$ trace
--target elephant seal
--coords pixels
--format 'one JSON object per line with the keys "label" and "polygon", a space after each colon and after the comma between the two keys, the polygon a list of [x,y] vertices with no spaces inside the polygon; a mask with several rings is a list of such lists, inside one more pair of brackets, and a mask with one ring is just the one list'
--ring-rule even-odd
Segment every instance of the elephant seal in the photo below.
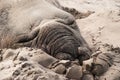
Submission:
{"label": "elephant seal", "polygon": [[76,26],[75,18],[69,13],[64,11],[61,8],[60,4],[55,0],[11,0],[13,1],[7,0],[0,0],[0,47],[3,48],[12,47],[10,48],[25,47],[23,46],[28,47],[39,48],[46,52],[47,53],[59,59],[67,59],[71,60],[78,59],[82,60],[87,59],[90,57],[91,52],[89,47],[86,42],[81,35],[77,25]]}

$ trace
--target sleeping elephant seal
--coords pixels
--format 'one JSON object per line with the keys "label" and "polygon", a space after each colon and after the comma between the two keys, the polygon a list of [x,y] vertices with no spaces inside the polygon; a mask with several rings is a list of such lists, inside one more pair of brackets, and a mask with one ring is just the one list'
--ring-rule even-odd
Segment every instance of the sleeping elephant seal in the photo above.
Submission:
{"label": "sleeping elephant seal", "polygon": [[11,47],[12,48],[21,47],[25,46],[30,47],[39,48],[43,50],[49,54],[59,59],[67,59],[72,60],[77,59],[81,60],[88,59],[90,54],[90,49],[85,41],[81,35],[77,25],[76,26],[75,18],[70,14],[69,13],[62,10],[60,5],[59,4],[56,0],[11,0],[13,1],[7,0],[0,0],[0,35],[1,37],[0,42],[1,48]]}

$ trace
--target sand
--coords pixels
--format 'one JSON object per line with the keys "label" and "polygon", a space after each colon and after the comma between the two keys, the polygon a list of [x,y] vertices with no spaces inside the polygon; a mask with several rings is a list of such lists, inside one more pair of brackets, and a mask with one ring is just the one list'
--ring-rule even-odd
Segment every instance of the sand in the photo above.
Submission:
{"label": "sand", "polygon": [[[91,12],[92,13],[88,16],[80,18],[82,19],[77,18],[76,21],[80,29],[82,35],[89,45],[93,51],[93,53],[99,52],[104,54],[105,53],[110,53],[108,54],[112,55],[112,60],[113,60],[110,66],[107,65],[109,64],[104,64],[108,66],[103,67],[106,71],[101,75],[97,76],[94,77],[95,80],[120,80],[120,47],[120,22],[120,0],[58,0],[62,6],[69,8],[73,8],[84,15],[87,13]],[[39,56],[41,54],[37,54],[43,52],[39,49],[32,49],[31,51],[31,48],[19,48],[17,49],[6,49],[0,50],[0,80],[18,80],[16,79],[23,80],[66,80],[65,75],[62,75],[58,74],[38,63],[36,60],[37,58],[38,60],[40,59],[35,57],[37,56],[32,56],[34,58],[31,58],[29,54],[33,54],[32,55],[35,53]],[[87,80],[93,80],[93,74],[92,76],[90,73],[86,79]],[[91,61],[87,62],[89,63],[93,62]],[[74,77],[77,77],[73,75],[71,75]],[[75,69],[77,68],[73,68],[73,70]],[[99,70],[97,70],[98,72],[99,74]]]}
{"label": "sand", "polygon": [[[51,70],[48,69],[44,67],[45,66],[40,63],[41,59],[44,61],[45,61],[45,57],[42,55],[46,54],[46,53],[39,49],[35,49],[29,48],[25,47],[27,48],[10,49],[5,49],[1,50],[0,54],[1,58],[0,63],[0,80],[51,80],[49,79],[54,80],[66,80],[66,78],[64,76],[57,74]],[[42,58],[40,58],[41,56]],[[50,62],[49,60],[48,62]]]}
{"label": "sand", "polygon": [[119,27],[120,23],[120,1],[118,0],[65,0],[63,1],[59,0],[59,1],[63,6],[71,8],[75,8],[77,10],[82,13],[85,13],[91,11],[89,12],[93,12],[93,14],[92,14],[87,17],[82,19],[78,19],[76,20],[78,25],[79,25],[79,27],[84,38],[87,40],[88,44],[91,44],[92,42],[92,38],[94,37],[97,42],[99,42],[111,44],[115,46],[116,47],[120,46],[120,35],[119,37],[120,31],[120,25]]}

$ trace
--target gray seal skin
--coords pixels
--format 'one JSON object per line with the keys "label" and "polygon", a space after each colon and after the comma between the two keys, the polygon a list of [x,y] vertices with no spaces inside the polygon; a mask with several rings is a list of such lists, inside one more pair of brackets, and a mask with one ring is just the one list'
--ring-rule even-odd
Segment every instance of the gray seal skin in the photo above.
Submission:
{"label": "gray seal skin", "polygon": [[0,0],[0,37],[1,35],[0,43],[0,47],[3,48],[9,47],[14,48],[26,46],[29,47],[39,48],[43,50],[49,54],[59,59],[68,59],[70,60],[79,59],[81,60],[88,59],[91,53],[90,49],[85,41],[81,35],[77,25],[76,24],[75,19],[72,15],[67,12],[63,11],[59,3],[55,0],[11,0],[13,1],[7,0]]}

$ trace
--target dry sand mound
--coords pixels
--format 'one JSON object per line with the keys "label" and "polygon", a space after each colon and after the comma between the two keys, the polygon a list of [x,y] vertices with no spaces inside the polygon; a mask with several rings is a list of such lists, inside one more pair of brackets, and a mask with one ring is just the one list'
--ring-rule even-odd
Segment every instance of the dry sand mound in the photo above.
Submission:
{"label": "dry sand mound", "polygon": [[[42,60],[41,59],[44,61],[45,61],[45,57],[41,55],[45,54],[47,54],[39,49],[24,48],[20,48],[18,49],[5,49],[1,50],[0,54],[1,58],[0,65],[0,80],[51,80],[49,79],[54,80],[66,80],[65,77],[64,77],[61,75],[59,75],[48,69],[42,66],[44,65],[40,62],[38,62]],[[50,62],[49,60],[48,62]],[[41,57],[43,58],[40,58]],[[40,65],[41,64],[43,65]]]}

